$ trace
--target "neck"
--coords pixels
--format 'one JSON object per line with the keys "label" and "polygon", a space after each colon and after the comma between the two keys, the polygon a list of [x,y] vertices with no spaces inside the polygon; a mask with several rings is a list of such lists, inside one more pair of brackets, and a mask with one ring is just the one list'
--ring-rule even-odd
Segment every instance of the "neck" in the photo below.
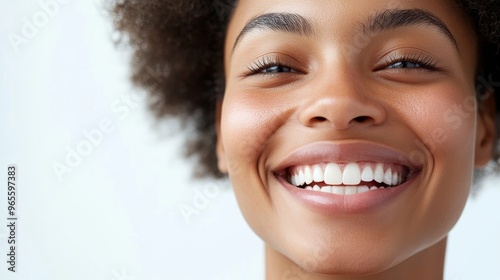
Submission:
{"label": "neck", "polygon": [[423,279],[430,280],[443,280],[443,274],[446,246],[446,238],[436,244],[416,254],[399,264],[385,271],[375,274],[363,276],[349,276],[321,275],[308,272],[299,267],[289,259],[273,249],[266,245],[266,280],[296,279],[311,280],[398,280],[402,279],[409,280],[419,280]]}

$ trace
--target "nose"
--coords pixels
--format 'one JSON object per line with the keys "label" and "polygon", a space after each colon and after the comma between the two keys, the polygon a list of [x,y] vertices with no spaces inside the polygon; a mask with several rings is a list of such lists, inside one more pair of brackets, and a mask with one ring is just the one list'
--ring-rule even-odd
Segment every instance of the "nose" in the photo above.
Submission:
{"label": "nose", "polygon": [[308,90],[309,94],[303,100],[303,104],[299,110],[299,120],[304,126],[311,127],[326,127],[338,130],[345,130],[355,126],[377,126],[383,124],[386,118],[386,112],[384,106],[373,97],[369,97],[369,91],[368,86],[364,86],[359,82],[352,82],[360,78],[354,79],[345,74],[334,77],[326,77],[322,81],[318,81]]}

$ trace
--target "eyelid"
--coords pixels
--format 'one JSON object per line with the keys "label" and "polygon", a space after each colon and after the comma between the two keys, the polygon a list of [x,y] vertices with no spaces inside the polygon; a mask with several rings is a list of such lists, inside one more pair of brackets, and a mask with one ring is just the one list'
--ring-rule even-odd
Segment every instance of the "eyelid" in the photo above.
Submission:
{"label": "eyelid", "polygon": [[272,53],[266,54],[261,56],[257,58],[246,67],[246,71],[240,76],[245,77],[251,76],[256,74],[267,75],[276,75],[276,73],[260,73],[260,71],[272,66],[281,66],[289,68],[295,71],[290,73],[298,74],[303,74],[306,72],[298,65],[300,65],[299,61],[288,55],[279,53]]}
{"label": "eyelid", "polygon": [[438,59],[434,56],[424,51],[420,50],[401,50],[399,51],[392,51],[386,54],[380,59],[376,62],[373,71],[387,70],[389,66],[397,62],[411,62],[419,64],[423,66],[421,68],[405,69],[397,69],[406,71],[413,70],[444,71],[438,64]]}

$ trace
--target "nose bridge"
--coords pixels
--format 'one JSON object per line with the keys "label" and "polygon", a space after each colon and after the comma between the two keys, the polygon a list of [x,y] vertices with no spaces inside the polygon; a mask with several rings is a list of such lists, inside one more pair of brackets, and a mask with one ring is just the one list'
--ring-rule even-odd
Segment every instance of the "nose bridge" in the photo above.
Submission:
{"label": "nose bridge", "polygon": [[318,90],[317,92],[320,98],[324,98],[328,100],[339,100],[356,98],[362,90],[360,89],[362,85],[360,77],[356,75],[355,71],[344,62],[340,61],[336,61],[326,66],[324,71],[319,71],[316,75],[318,79]]}
{"label": "nose bridge", "polygon": [[308,96],[305,100],[299,113],[299,117],[302,124],[306,126],[322,126],[327,125],[337,129],[346,129],[356,125],[379,125],[384,122],[386,113],[384,107],[374,98],[370,98],[370,88],[362,81],[366,79],[348,64],[341,61],[333,62],[314,73],[314,76]]}

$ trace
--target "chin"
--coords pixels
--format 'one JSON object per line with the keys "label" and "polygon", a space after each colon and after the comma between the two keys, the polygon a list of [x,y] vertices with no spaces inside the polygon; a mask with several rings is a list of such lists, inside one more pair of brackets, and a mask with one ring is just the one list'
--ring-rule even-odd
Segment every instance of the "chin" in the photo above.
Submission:
{"label": "chin", "polygon": [[322,242],[314,241],[308,242],[288,240],[287,245],[282,246],[284,250],[278,247],[278,251],[285,251],[284,256],[305,271],[309,273],[328,275],[368,275],[380,273],[389,269],[395,266],[411,256],[411,251],[406,251],[400,246],[390,244],[385,241],[381,243],[374,242],[370,244],[366,239],[358,242],[355,240],[349,240],[338,238],[332,238],[328,240],[324,238]]}
{"label": "chin", "polygon": [[309,273],[324,275],[342,275],[357,276],[370,275],[380,273],[387,270],[391,268],[389,264],[384,262],[379,258],[370,259],[344,260],[336,259],[322,261],[315,264],[311,264],[307,262],[297,264],[304,270]]}

